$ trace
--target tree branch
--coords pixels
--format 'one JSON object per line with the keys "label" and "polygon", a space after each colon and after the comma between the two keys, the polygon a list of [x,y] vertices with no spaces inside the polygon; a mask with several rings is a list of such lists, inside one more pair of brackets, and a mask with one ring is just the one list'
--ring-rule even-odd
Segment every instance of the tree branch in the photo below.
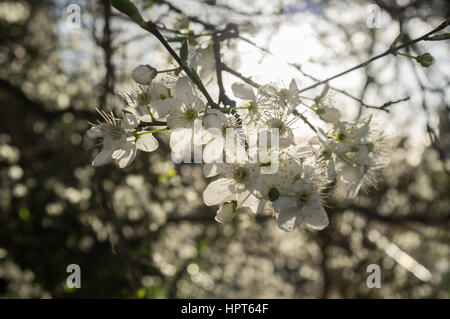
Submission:
{"label": "tree branch", "polygon": [[166,49],[173,58],[175,59],[179,66],[189,77],[197,86],[199,90],[200,90],[207,100],[211,107],[218,108],[217,104],[213,100],[210,95],[207,91],[203,83],[196,73],[195,75],[189,68],[181,59],[179,55],[175,52],[160,32],[157,27],[153,22],[149,20],[149,21],[141,23],[140,26],[145,30],[154,35]]}
{"label": "tree branch", "polygon": [[450,19],[448,19],[442,23],[436,28],[424,35],[420,37],[398,46],[393,48],[390,48],[384,52],[378,55],[373,57],[368,60],[353,67],[328,78],[300,90],[299,93],[305,92],[339,77],[363,67],[365,67],[371,63],[385,56],[386,56],[420,41],[428,39],[429,36],[442,30],[446,28],[450,23]]}

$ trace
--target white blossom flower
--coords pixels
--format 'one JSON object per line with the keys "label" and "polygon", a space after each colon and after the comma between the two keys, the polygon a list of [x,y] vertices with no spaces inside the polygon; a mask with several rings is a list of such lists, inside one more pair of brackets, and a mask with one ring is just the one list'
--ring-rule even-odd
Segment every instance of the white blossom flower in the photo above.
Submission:
{"label": "white blossom flower", "polygon": [[299,96],[299,90],[296,83],[293,78],[290,83],[289,88],[278,88],[272,84],[268,84],[264,85],[259,88],[259,93],[274,100],[273,102],[277,103],[281,106],[292,110],[300,104],[301,100]]}
{"label": "white blossom flower", "polygon": [[341,180],[347,185],[347,197],[351,199],[356,198],[360,190],[367,192],[370,187],[375,187],[377,183],[377,176],[380,170],[381,170],[389,164],[390,160],[388,156],[389,149],[386,144],[384,136],[381,132],[373,132],[372,136],[369,141],[354,146],[351,153],[346,154],[346,161],[341,162]]}
{"label": "white blossom flower", "polygon": [[[269,84],[261,86],[256,90],[246,83],[234,83],[231,88],[236,98],[243,99],[243,105],[232,109],[233,115],[206,104],[189,77],[178,77],[175,86],[170,80],[168,86],[152,82],[158,71],[147,65],[141,65],[133,71],[133,80],[144,85],[124,94],[130,107],[124,108],[122,119],[118,119],[111,113],[99,112],[105,121],[93,126],[86,134],[92,138],[102,138],[103,147],[91,164],[97,167],[115,160],[120,168],[128,166],[134,159],[138,150],[150,152],[158,148],[158,142],[151,133],[171,129],[170,145],[174,161],[191,158],[190,150],[194,147],[194,161],[197,162],[198,149],[203,147],[204,174],[207,178],[218,177],[203,190],[203,201],[208,206],[219,206],[215,218],[218,223],[228,223],[232,221],[238,209],[250,211],[254,214],[272,214],[277,220],[279,228],[285,231],[291,231],[303,221],[311,228],[321,230],[328,226],[329,220],[324,207],[325,190],[328,183],[337,181],[347,187],[347,197],[354,198],[361,191],[375,185],[378,172],[389,163],[387,144],[383,132],[373,129],[370,117],[353,123],[340,121],[341,112],[323,100],[328,90],[327,85],[321,95],[314,99],[315,104],[309,107],[316,112],[322,121],[329,123],[332,129],[327,132],[320,128],[314,129],[318,135],[308,141],[294,140],[293,125],[300,118],[294,114],[295,108],[301,103],[300,92],[294,79],[287,88]],[[190,50],[189,68],[194,73],[211,79],[215,70],[214,53],[209,45],[207,48]],[[166,119],[168,127],[160,130],[142,131],[147,122]],[[225,154],[226,164],[221,160]]]}
{"label": "white blossom flower", "polygon": [[295,183],[291,184],[291,188],[278,197],[273,203],[274,208],[279,227],[286,231],[291,231],[304,220],[308,226],[314,229],[319,230],[323,229],[328,226],[329,222],[327,214],[323,207],[323,189],[324,185],[323,180],[317,173],[317,169],[308,165],[303,165],[301,171],[296,177]]}
{"label": "white blossom flower", "polygon": [[334,149],[331,142],[322,128],[318,128],[317,134],[318,135],[310,139],[309,144],[314,146],[318,146],[317,153],[318,161],[325,164],[327,169],[327,176],[329,180],[333,179],[336,174],[336,154],[332,152]]}
{"label": "white blossom flower", "polygon": [[205,163],[211,163],[215,161],[221,161],[225,151],[226,161],[229,162],[236,162],[240,159],[247,159],[244,146],[245,142],[242,130],[236,118],[231,114],[225,114],[221,111],[216,109],[209,109],[203,119],[203,127],[205,131],[203,134],[203,138],[205,146],[203,153],[203,158]]}
{"label": "white blossom flower", "polygon": [[108,113],[97,110],[106,122],[93,126],[87,133],[88,137],[93,138],[102,138],[103,147],[92,162],[93,167],[108,164],[111,160],[115,160],[120,168],[128,166],[134,159],[136,155],[137,149],[147,152],[151,152],[157,149],[158,143],[151,133],[147,133],[143,132],[136,136],[132,134],[133,130],[140,124],[133,114],[126,114],[123,119],[119,121],[112,113]]}
{"label": "white blossom flower", "polygon": [[237,112],[241,119],[244,125],[248,125],[253,124],[260,119],[260,113],[263,109],[267,107],[267,104],[270,100],[268,96],[266,95],[264,90],[258,90],[258,94],[255,94],[253,87],[245,83],[236,82],[232,84],[231,88],[235,97],[239,98],[245,101],[245,105],[237,108]]}
{"label": "white blossom flower", "polygon": [[321,143],[320,154],[322,160],[327,160],[329,165],[329,178],[333,175],[330,171],[337,171],[339,178],[347,186],[347,198],[355,198],[362,188],[365,192],[368,188],[376,185],[377,178],[377,172],[389,163],[388,152],[383,133],[376,130],[370,129],[371,116],[366,119],[355,123],[341,122],[335,124],[335,127],[327,136],[320,128],[318,132],[318,141]]}
{"label": "white blossom flower", "polygon": [[163,120],[168,114],[170,106],[169,98],[171,97],[171,89],[159,83],[152,83],[147,86],[141,86],[128,92],[124,92],[123,95],[126,99],[129,107],[124,110],[131,112],[136,115],[139,120],[145,122],[150,122],[156,120]]}
{"label": "white blossom flower", "polygon": [[[170,141],[171,148],[177,152],[181,151],[192,142],[191,137],[194,136],[193,132],[195,121],[200,120],[202,116],[201,114],[205,109],[205,103],[197,96],[189,78],[187,77],[180,77],[177,82],[175,88],[175,97],[167,100],[170,105],[169,114],[167,120],[168,127],[172,130]],[[193,143],[201,143],[201,137],[199,140]]]}
{"label": "white blossom flower", "polygon": [[329,123],[337,123],[341,116],[341,112],[337,108],[333,107],[333,101],[327,93],[329,91],[329,87],[325,86],[321,94],[315,98],[314,97],[315,104],[311,106],[311,107],[322,120]]}
{"label": "white blossom flower", "polygon": [[205,177],[212,177],[220,174],[220,178],[210,183],[204,191],[203,196],[204,203],[208,206],[212,206],[219,205],[225,202],[236,201],[236,208],[243,207],[248,208],[255,214],[260,213],[264,210],[265,202],[261,200],[261,196],[255,188],[253,184],[259,171],[257,165],[249,163],[245,164],[224,164],[212,163],[204,165],[204,171]]}
{"label": "white blossom flower", "polygon": [[268,129],[278,129],[280,139],[279,144],[281,148],[284,148],[295,144],[294,135],[293,133],[294,125],[299,118],[292,115],[293,108],[283,107],[282,106],[278,107],[274,106],[274,107],[265,110],[262,114],[262,121]]}

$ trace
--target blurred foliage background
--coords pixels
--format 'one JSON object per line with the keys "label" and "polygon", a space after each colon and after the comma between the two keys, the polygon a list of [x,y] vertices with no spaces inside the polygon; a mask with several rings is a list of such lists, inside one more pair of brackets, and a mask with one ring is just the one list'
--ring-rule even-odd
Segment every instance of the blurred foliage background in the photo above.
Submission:
{"label": "blurred foliage background", "polygon": [[[232,224],[223,226],[214,221],[215,210],[202,205],[201,194],[207,183],[202,176],[201,166],[192,164],[174,165],[170,158],[167,135],[159,135],[160,149],[148,155],[140,153],[132,165],[122,170],[112,165],[94,169],[90,164],[95,153],[95,143],[84,133],[97,118],[94,107],[109,108],[123,103],[118,93],[124,83],[129,83],[132,68],[141,63],[149,63],[158,67],[170,65],[167,55],[153,38],[137,28],[110,7],[109,1],[20,0],[10,1],[0,0],[0,296],[4,298],[77,298],[106,297],[153,298],[448,298],[450,294],[450,108],[450,75],[449,42],[420,43],[407,49],[412,54],[430,51],[437,59],[436,65],[426,70],[412,62],[391,56],[357,73],[357,77],[332,83],[365,101],[366,106],[336,92],[335,103],[349,117],[372,113],[382,116],[381,125],[393,127],[392,133],[399,141],[386,174],[376,189],[354,201],[343,200],[338,188],[330,195],[328,211],[331,223],[326,230],[318,232],[301,227],[291,234],[280,231],[272,218],[258,218],[242,212]],[[249,54],[265,69],[272,41],[286,29],[305,25],[321,48],[320,53],[287,50],[291,57],[301,53],[305,60],[292,62],[308,66],[316,77],[323,78],[385,50],[401,29],[409,39],[419,36],[435,27],[449,15],[449,1],[402,0],[369,2],[356,0],[334,1],[321,0],[293,1],[148,0],[134,2],[143,10],[144,16],[162,24],[168,29],[178,29],[189,20],[194,33],[201,33],[207,23],[221,29],[230,22],[238,25],[241,37],[223,42],[222,60],[239,72],[245,72],[247,63],[240,55]],[[82,289],[68,289],[65,285],[67,264],[80,264],[82,275]],[[380,264],[382,273],[380,290],[366,287],[368,264]],[[79,5],[81,15],[81,28],[70,28],[67,9],[70,4]],[[390,113],[365,107],[410,95],[410,101],[390,105]],[[382,25],[369,29],[370,10],[377,10]],[[282,38],[285,46],[302,45],[302,38]],[[300,84],[307,84],[310,79],[296,70],[291,70]],[[216,77],[213,71],[208,87],[214,92]],[[229,71],[223,78],[226,83],[237,80]],[[274,81],[285,76],[281,72],[269,74]],[[205,42],[208,49],[208,38],[199,37],[191,40]],[[266,81],[260,73],[251,79]]]}

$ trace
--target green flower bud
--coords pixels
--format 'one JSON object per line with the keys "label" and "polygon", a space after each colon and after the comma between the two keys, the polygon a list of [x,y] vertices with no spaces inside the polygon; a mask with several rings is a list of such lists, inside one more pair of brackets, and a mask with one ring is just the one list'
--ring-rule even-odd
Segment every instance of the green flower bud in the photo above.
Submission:
{"label": "green flower bud", "polygon": [[424,54],[420,56],[416,57],[416,61],[422,66],[424,67],[428,67],[432,66],[435,62],[435,60],[431,54],[427,53]]}

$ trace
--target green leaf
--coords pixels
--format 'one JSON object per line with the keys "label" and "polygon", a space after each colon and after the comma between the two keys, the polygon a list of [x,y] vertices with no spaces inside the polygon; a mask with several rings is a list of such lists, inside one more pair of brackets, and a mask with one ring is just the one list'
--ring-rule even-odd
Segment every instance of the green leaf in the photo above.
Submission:
{"label": "green leaf", "polygon": [[433,41],[437,41],[446,40],[450,39],[450,33],[445,33],[443,34],[435,35],[431,37],[430,36],[427,40]]}
{"label": "green leaf", "polygon": [[144,21],[138,10],[135,5],[128,0],[111,0],[111,3],[114,8],[128,16],[130,19],[139,24],[140,23]]}
{"label": "green leaf", "polygon": [[187,63],[188,55],[188,45],[187,40],[184,40],[180,49],[180,55],[181,61],[185,64]]}
{"label": "green leaf", "polygon": [[391,44],[389,49],[391,49],[391,50],[395,48],[395,46],[396,48],[398,44],[401,40],[402,41],[404,33],[403,35],[402,31],[395,39],[392,44]]}

